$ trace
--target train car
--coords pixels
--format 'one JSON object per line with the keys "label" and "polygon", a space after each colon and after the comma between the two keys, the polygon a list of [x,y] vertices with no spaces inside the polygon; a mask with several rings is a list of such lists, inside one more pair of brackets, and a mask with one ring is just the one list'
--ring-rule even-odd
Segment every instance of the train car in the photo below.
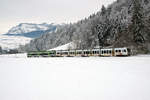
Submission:
{"label": "train car", "polygon": [[83,54],[83,50],[76,50],[76,56],[82,56]]}
{"label": "train car", "polygon": [[115,51],[114,55],[115,54],[114,56],[130,56],[131,52],[132,51],[128,48],[124,47],[125,48],[114,48],[114,53]]}
{"label": "train car", "polygon": [[54,51],[32,51],[27,53],[27,57],[55,57],[56,55],[56,51],[52,50]]}
{"label": "train car", "polygon": [[56,57],[62,57],[62,50],[56,50]]}
{"label": "train car", "polygon": [[70,56],[69,55],[69,51],[67,50],[62,50],[61,52],[61,56],[66,57]]}
{"label": "train car", "polygon": [[72,50],[57,50],[56,53],[56,57],[71,57],[72,56],[73,58],[74,54],[74,51]]}
{"label": "train car", "polygon": [[28,52],[27,55],[27,57],[39,57],[40,56],[39,53],[40,52],[34,51],[30,52]]}
{"label": "train car", "polygon": [[114,56],[114,52],[113,48],[109,48],[111,49],[101,49],[101,53],[100,56],[107,57]]}
{"label": "train car", "polygon": [[77,53],[76,50],[68,50],[68,57],[72,57],[76,56]]}
{"label": "train car", "polygon": [[101,52],[100,53],[100,49],[92,49],[91,52],[91,56],[100,56]]}
{"label": "train car", "polygon": [[91,56],[91,50],[83,50],[82,53],[81,57],[82,56],[83,57],[87,57]]}

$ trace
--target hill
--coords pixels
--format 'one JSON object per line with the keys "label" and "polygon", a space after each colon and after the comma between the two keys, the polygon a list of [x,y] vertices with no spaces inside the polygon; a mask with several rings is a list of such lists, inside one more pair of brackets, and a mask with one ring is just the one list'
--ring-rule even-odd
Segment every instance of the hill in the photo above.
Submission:
{"label": "hill", "polygon": [[40,37],[41,35],[46,33],[47,32],[52,32],[56,30],[59,25],[51,23],[51,24],[44,23],[40,24],[28,23],[20,23],[20,24],[16,26],[11,28],[8,32],[4,34],[0,34],[0,46],[4,49],[13,49],[17,48],[21,45],[24,45],[30,42],[31,39],[32,41],[32,39]]}

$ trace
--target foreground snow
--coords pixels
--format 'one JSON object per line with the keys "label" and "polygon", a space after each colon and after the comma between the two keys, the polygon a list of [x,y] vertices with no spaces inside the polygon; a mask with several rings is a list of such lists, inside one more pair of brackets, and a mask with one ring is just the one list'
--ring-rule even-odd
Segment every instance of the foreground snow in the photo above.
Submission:
{"label": "foreground snow", "polygon": [[79,57],[69,58],[65,57],[59,58],[26,58],[25,53],[20,55],[4,55],[0,56],[0,100],[149,100],[150,98],[149,91],[150,93],[150,55],[144,56],[145,55],[130,57],[95,57],[83,58]]}

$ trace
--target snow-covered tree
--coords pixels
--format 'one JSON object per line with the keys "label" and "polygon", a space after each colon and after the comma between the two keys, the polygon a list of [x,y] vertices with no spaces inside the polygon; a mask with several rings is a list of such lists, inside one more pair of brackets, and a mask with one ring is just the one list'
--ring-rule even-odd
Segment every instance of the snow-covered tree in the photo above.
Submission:
{"label": "snow-covered tree", "polygon": [[102,5],[101,12],[101,16],[104,16],[106,13],[106,9],[104,5]]}
{"label": "snow-covered tree", "polygon": [[143,19],[143,14],[141,5],[139,0],[133,0],[133,13],[131,23],[131,27],[130,25],[131,29],[130,31],[132,32],[134,41],[139,44],[146,42],[145,41],[144,36],[143,38],[144,32],[144,27],[145,27]]}

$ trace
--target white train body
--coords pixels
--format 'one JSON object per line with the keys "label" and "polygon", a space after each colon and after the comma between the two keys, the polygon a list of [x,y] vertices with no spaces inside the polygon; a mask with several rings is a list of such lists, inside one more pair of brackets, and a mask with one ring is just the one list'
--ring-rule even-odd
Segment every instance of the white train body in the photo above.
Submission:
{"label": "white train body", "polygon": [[70,57],[79,56],[83,57],[96,56],[108,57],[115,56],[130,56],[131,54],[131,50],[129,48],[123,47],[125,48],[114,48],[98,49],[82,50],[57,50],[42,52],[43,51],[39,52],[30,52],[28,53],[28,57],[37,57],[35,56],[40,57],[38,56],[47,57]]}
{"label": "white train body", "polygon": [[98,49],[84,50],[57,50],[56,52],[56,56],[65,56],[69,57],[78,56],[86,57],[91,56],[102,56],[106,57],[117,56],[129,56],[130,54],[130,49],[129,49],[125,47],[123,48],[114,48],[102,49]]}
{"label": "white train body", "polygon": [[127,48],[126,48],[114,48],[115,54],[114,56],[126,56],[130,54],[128,54],[129,52]]}

